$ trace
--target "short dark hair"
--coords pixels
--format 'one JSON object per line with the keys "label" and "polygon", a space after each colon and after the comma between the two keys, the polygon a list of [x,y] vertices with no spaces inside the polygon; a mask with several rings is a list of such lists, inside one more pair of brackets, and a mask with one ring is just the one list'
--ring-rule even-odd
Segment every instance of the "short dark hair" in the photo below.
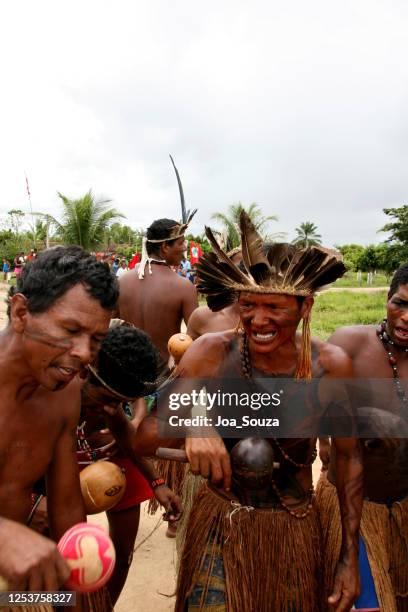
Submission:
{"label": "short dark hair", "polygon": [[78,246],[60,246],[43,251],[34,259],[26,265],[17,280],[16,286],[10,288],[8,296],[8,316],[10,312],[10,298],[17,293],[22,293],[28,300],[28,310],[32,313],[41,313],[47,310],[70,289],[77,284],[82,284],[93,298],[97,299],[104,309],[113,310],[116,306],[119,295],[119,289],[117,280],[110,270],[108,265],[102,262],[98,262],[95,256],[91,255]]}
{"label": "short dark hair", "polygon": [[394,274],[390,284],[389,293],[388,292],[389,297],[395,294],[398,290],[400,285],[408,284],[408,262],[399,267]]}
{"label": "short dark hair", "polygon": [[107,335],[102,342],[98,357],[98,373],[105,382],[116,391],[128,397],[135,397],[145,395],[146,391],[144,383],[155,381],[157,377],[158,359],[158,353],[149,336],[138,328],[125,324],[111,327]]}
{"label": "short dark hair", "polygon": [[155,221],[148,227],[146,236],[147,240],[146,247],[148,255],[158,252],[160,248],[161,244],[168,244],[170,245],[174,243],[176,239],[168,240],[164,240],[160,243],[152,243],[148,240],[159,240],[164,239],[168,236],[171,229],[178,225],[178,222],[171,219],[163,218]]}

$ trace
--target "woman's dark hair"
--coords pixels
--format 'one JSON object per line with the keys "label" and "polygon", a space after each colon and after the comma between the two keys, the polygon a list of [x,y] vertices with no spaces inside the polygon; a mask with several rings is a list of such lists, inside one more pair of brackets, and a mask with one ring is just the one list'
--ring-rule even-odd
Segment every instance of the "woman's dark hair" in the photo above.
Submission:
{"label": "woman's dark hair", "polygon": [[148,240],[159,240],[164,239],[168,236],[170,232],[178,223],[177,221],[165,218],[154,221],[147,230],[147,235],[146,233],[147,240],[146,247],[148,255],[159,252],[161,244],[170,244],[170,245],[174,243],[176,239],[170,240],[164,240],[160,243],[152,243]]}
{"label": "woman's dark hair", "polygon": [[98,357],[98,373],[103,380],[117,392],[130,397],[137,397],[145,394],[145,388],[144,383],[155,381],[157,377],[158,359],[158,353],[149,336],[138,328],[126,324],[112,327],[102,342]]}
{"label": "woman's dark hair", "polygon": [[8,315],[10,311],[10,298],[16,293],[21,293],[27,298],[28,310],[32,313],[41,313],[46,311],[70,289],[79,283],[83,285],[90,295],[97,300],[104,309],[111,310],[115,308],[119,295],[119,289],[117,280],[106,263],[98,262],[95,256],[91,255],[78,246],[72,246],[64,247],[60,246],[46,250],[40,253],[37,258],[26,264],[17,280],[16,286],[10,288],[8,296]]}

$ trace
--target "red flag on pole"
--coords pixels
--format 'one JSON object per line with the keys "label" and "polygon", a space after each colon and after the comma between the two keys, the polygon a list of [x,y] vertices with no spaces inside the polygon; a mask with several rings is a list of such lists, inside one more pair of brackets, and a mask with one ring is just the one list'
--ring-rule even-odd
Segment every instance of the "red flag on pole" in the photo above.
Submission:
{"label": "red flag on pole", "polygon": [[190,263],[192,264],[196,264],[199,260],[203,253],[200,245],[196,243],[192,242],[190,242]]}

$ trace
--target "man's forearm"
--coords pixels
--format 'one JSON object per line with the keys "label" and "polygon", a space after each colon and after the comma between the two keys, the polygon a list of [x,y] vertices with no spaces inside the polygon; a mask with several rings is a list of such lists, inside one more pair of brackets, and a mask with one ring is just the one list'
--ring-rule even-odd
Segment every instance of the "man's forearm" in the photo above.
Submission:
{"label": "man's forearm", "polygon": [[345,561],[350,554],[358,554],[358,538],[363,502],[363,468],[361,452],[359,441],[354,439],[333,439],[333,443],[336,448],[336,485],[339,502],[342,526],[342,538],[341,559]]}

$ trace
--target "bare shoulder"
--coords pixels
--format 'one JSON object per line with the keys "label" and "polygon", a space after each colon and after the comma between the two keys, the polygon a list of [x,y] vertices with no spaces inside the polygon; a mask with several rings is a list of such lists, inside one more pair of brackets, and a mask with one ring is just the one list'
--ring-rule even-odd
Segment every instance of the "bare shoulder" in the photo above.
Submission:
{"label": "bare shoulder", "polygon": [[230,351],[230,345],[235,333],[233,330],[220,332],[206,333],[196,339],[186,352],[179,364],[179,368],[183,376],[210,376],[215,374],[223,361]]}
{"label": "bare shoulder", "polygon": [[376,327],[373,325],[357,325],[355,326],[350,326],[338,328],[329,338],[328,341],[331,345],[335,345],[345,350],[350,357],[354,357],[361,349],[366,347],[367,343],[371,341],[375,336]]}
{"label": "bare shoulder", "polygon": [[47,402],[49,406],[53,406],[60,413],[62,422],[70,426],[75,426],[79,422],[81,399],[81,383],[78,377],[77,377],[64,388],[60,391],[54,392],[47,392]]}
{"label": "bare shoulder", "polygon": [[127,289],[127,288],[132,287],[138,282],[141,281],[139,280],[137,270],[135,269],[128,271],[124,274],[118,279],[120,290],[121,293]]}
{"label": "bare shoulder", "polygon": [[345,350],[340,346],[319,340],[320,339],[312,338],[312,347],[317,351],[318,355],[317,364],[321,366],[326,373],[333,376],[341,378],[346,378],[352,376],[353,371],[351,358]]}
{"label": "bare shoulder", "polygon": [[209,308],[209,307],[205,305],[206,306],[200,306],[194,310],[194,311],[191,316],[191,320],[192,320],[194,316],[194,320],[198,322],[202,322],[205,321],[208,316],[212,314],[212,312]]}
{"label": "bare shoulder", "polygon": [[185,278],[177,274],[174,274],[175,280],[177,284],[177,289],[181,291],[184,295],[196,295],[196,289],[192,282]]}
{"label": "bare shoulder", "polygon": [[200,306],[192,312],[188,321],[187,332],[194,340],[201,335],[202,326],[205,325],[208,318],[212,314],[210,309],[206,306]]}

